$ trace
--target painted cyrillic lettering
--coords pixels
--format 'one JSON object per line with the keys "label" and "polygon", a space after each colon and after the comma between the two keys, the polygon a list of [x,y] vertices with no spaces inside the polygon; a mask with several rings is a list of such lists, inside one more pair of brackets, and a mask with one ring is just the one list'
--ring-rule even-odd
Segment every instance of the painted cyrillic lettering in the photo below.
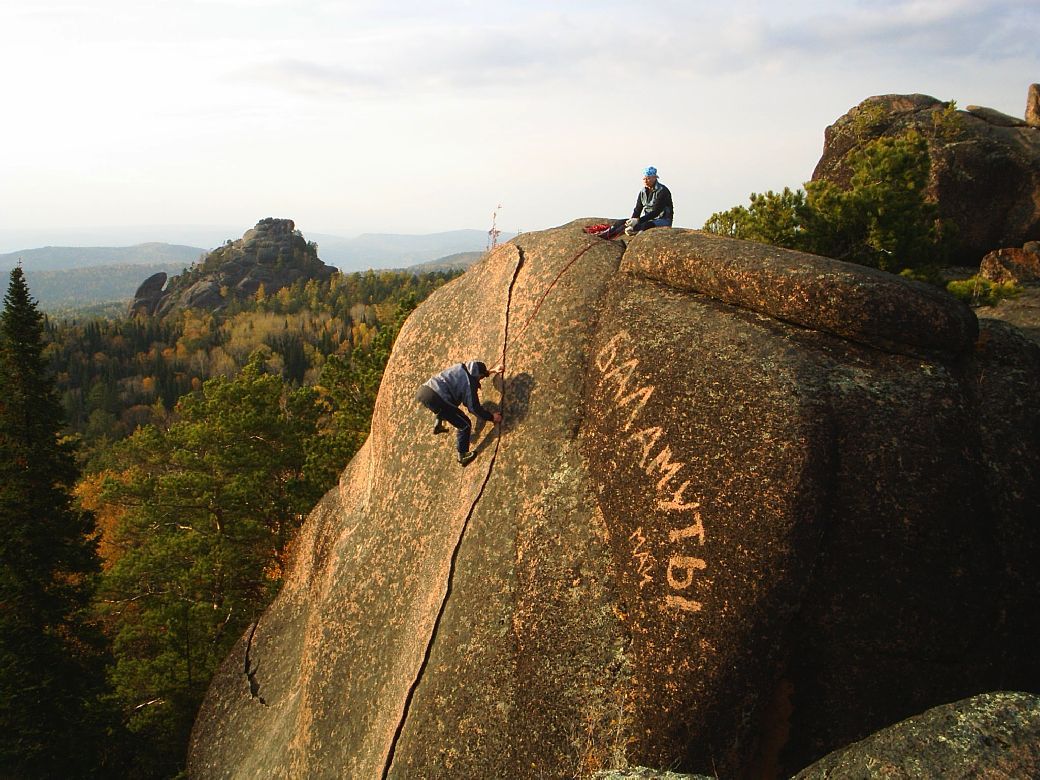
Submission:
{"label": "painted cyrillic lettering", "polygon": [[627,431],[631,427],[639,413],[647,403],[655,388],[652,386],[645,386],[622,398],[618,402],[620,407],[625,407],[638,398],[638,401],[631,411],[625,424],[622,428],[623,431]]}
{"label": "painted cyrillic lettering", "polygon": [[648,476],[652,476],[654,471],[658,471],[664,474],[658,482],[657,485],[657,490],[664,490],[675,475],[679,471],[684,467],[684,463],[676,463],[671,461],[671,450],[669,446],[665,445],[658,454],[645,469]]}
{"label": "painted cyrillic lettering", "polygon": [[669,595],[665,598],[664,607],[678,608],[684,611],[693,612],[699,612],[702,608],[701,602],[690,600],[679,596]]}
{"label": "painted cyrillic lettering", "polygon": [[[673,590],[683,590],[689,587],[692,583],[695,571],[706,569],[706,562],[702,559],[685,556],[673,556],[669,557],[667,572],[667,583]],[[682,572],[682,578],[676,576],[676,571]]]}
{"label": "painted cyrillic lettering", "polygon": [[[597,354],[596,361],[597,368],[602,372],[606,371],[607,367],[613,364],[616,358],[617,352],[617,346],[620,341],[628,339],[628,334],[624,331],[620,331],[607,342],[600,350]],[[605,359],[606,354],[610,356]]]}
{"label": "painted cyrillic lettering", "polygon": [[700,505],[698,501],[688,502],[684,502],[684,495],[691,482],[687,480],[674,492],[670,500],[662,499],[658,501],[658,507],[667,511],[685,511],[697,509]]}
{"label": "painted cyrillic lettering", "polygon": [[642,443],[641,455],[639,463],[640,467],[645,469],[648,458],[651,450],[663,433],[661,427],[653,427],[641,430],[629,436],[626,441],[630,441],[638,444]]}
{"label": "painted cyrillic lettering", "polygon": [[669,532],[669,541],[675,542],[694,537],[698,539],[699,544],[703,545],[705,542],[705,530],[702,521],[700,512],[694,511],[694,523],[688,527],[677,530],[673,530]]}

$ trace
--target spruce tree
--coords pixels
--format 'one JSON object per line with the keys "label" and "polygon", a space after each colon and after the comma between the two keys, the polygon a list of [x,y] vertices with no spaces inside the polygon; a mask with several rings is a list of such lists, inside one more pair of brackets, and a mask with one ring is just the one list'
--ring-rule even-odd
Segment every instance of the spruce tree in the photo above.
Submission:
{"label": "spruce tree", "polygon": [[92,516],[75,509],[70,494],[77,472],[70,444],[61,437],[62,411],[44,362],[44,320],[31,297],[21,267],[13,268],[0,320],[0,767],[17,777],[84,776],[97,770],[100,744],[97,703],[103,673],[99,636],[87,620],[93,577],[98,568]]}

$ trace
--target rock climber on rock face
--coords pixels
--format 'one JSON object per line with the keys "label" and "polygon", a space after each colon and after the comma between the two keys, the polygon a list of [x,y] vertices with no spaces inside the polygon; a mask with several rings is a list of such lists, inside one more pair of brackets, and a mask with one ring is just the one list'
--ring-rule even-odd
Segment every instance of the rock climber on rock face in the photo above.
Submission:
{"label": "rock climber on rock face", "polygon": [[433,430],[435,434],[448,432],[442,421],[447,421],[457,429],[456,442],[459,463],[464,466],[475,458],[476,453],[469,451],[471,424],[469,417],[458,408],[463,403],[474,415],[498,425],[503,419],[500,413],[491,413],[481,405],[478,394],[481,380],[496,373],[502,373],[503,368],[501,363],[489,371],[484,363],[479,361],[470,361],[464,364],[458,363],[431,378],[420,387],[416,395],[416,400],[437,415]]}
{"label": "rock climber on rock face", "polygon": [[664,226],[671,227],[673,219],[673,206],[671,193],[667,187],[658,181],[657,169],[652,166],[644,169],[643,182],[643,188],[639,193],[631,218],[626,221],[625,234],[632,235],[645,229]]}

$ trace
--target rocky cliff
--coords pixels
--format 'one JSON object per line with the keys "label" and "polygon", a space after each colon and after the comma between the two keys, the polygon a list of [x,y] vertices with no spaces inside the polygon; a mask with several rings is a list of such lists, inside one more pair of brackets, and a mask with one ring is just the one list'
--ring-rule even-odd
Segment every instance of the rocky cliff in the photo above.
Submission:
{"label": "rocky cliff", "polygon": [[811,178],[847,184],[851,173],[847,164],[849,154],[877,137],[897,135],[915,128],[927,141],[931,163],[929,194],[937,203],[941,217],[953,228],[956,248],[954,263],[977,266],[987,252],[1040,239],[1040,119],[1036,118],[1036,105],[1040,95],[1037,85],[1031,86],[1024,120],[985,107],[968,106],[966,110],[954,110],[953,105],[925,95],[887,95],[867,98],[826,129],[823,154]]}
{"label": "rocky cliff", "polygon": [[306,241],[290,219],[265,218],[240,239],[226,244],[207,254],[200,263],[184,273],[167,280],[167,275],[162,272],[152,275],[140,285],[129,308],[130,315],[164,315],[185,308],[200,308],[213,311],[221,309],[232,299],[245,299],[254,296],[262,284],[267,294],[272,294],[300,279],[326,279],[337,270],[318,259],[316,247]]}
{"label": "rocky cliff", "polygon": [[[1003,322],[978,323],[971,311],[941,291],[874,270],[785,250],[675,229],[649,230],[625,244],[585,236],[579,223],[516,238],[430,297],[405,323],[384,375],[367,442],[304,525],[284,591],[240,641],[211,686],[194,731],[189,762],[192,777],[575,777],[630,763],[728,777],[789,775],[829,752],[930,707],[987,690],[1040,688],[1036,508],[1040,495],[1040,349]],[[414,398],[417,385],[449,364],[473,358],[506,362],[505,380],[484,395],[506,422],[475,437],[478,459],[463,470]]]}

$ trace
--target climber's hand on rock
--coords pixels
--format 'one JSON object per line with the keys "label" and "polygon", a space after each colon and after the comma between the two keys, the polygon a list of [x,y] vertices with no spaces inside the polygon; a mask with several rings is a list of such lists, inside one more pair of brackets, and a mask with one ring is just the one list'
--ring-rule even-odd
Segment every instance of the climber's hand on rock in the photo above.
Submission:
{"label": "climber's hand on rock", "polygon": [[492,422],[497,425],[502,422],[503,417],[501,413],[495,412],[492,416]]}

